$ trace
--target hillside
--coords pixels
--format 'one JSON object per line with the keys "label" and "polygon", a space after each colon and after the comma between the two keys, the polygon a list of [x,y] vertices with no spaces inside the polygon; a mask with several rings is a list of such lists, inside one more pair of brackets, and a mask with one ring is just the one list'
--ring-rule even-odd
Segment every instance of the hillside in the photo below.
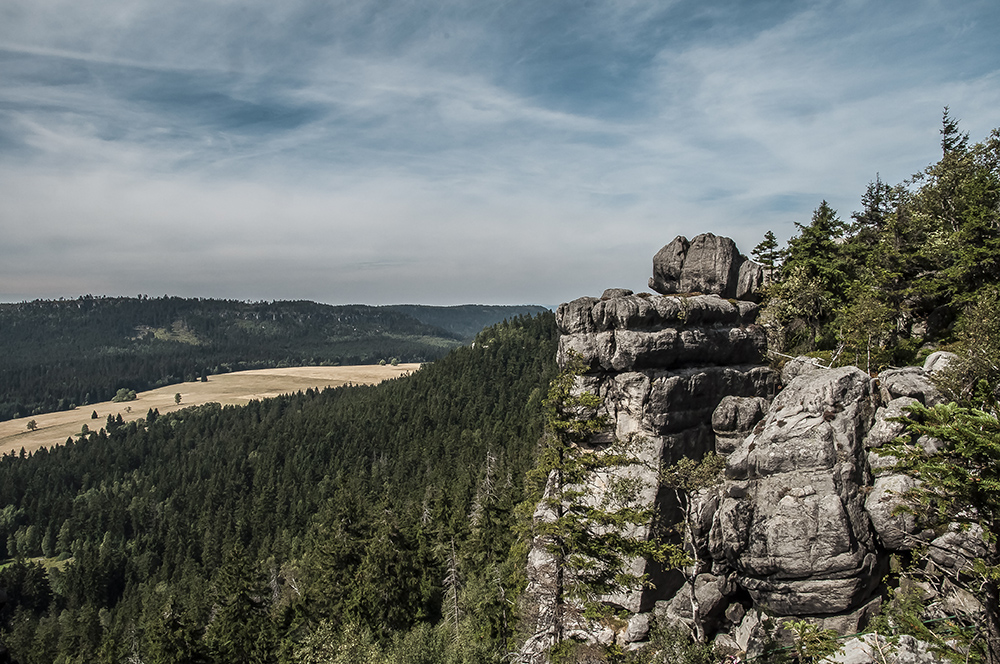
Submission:
{"label": "hillside", "polygon": [[[554,372],[555,330],[551,313],[500,324],[482,332],[474,347],[462,347],[408,377],[371,387],[342,387],[252,402],[244,407],[208,405],[121,424],[113,421],[83,440],[24,458],[0,458],[0,559],[45,557],[53,568],[48,577],[37,563],[14,560],[0,571],[10,602],[0,617],[0,638],[23,664],[59,661],[116,662],[138,656],[143,661],[316,661],[294,650],[323,645],[322,635],[347,630],[359,639],[399,640],[400,648],[416,653],[432,648],[471,649],[468,661],[496,661],[514,626],[507,598],[514,595],[520,567],[506,563],[514,537],[514,507],[523,497],[523,478],[541,431],[541,399]],[[456,600],[462,605],[458,637],[442,620]],[[450,569],[461,582],[447,582]]]}
{"label": "hillside", "polygon": [[470,338],[483,327],[517,315],[537,313],[539,307],[449,307],[439,315],[433,307],[407,307],[333,306],[304,301],[267,303],[169,297],[109,298],[86,296],[74,300],[38,301],[0,305],[0,420],[81,406],[110,399],[120,387],[140,391],[236,370],[285,366],[370,364],[395,358],[403,362],[433,361]]}

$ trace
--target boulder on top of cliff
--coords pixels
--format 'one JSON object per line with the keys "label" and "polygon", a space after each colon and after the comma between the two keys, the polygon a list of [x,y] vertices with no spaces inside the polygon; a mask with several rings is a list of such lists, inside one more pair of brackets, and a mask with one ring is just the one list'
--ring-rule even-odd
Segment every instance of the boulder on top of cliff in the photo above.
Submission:
{"label": "boulder on top of cliff", "polygon": [[764,265],[747,259],[739,266],[737,286],[735,297],[739,300],[748,300],[756,302],[760,302],[762,298],[762,293],[763,287],[767,285],[769,281]]}
{"label": "boulder on top of cliff", "polygon": [[[740,254],[733,239],[708,234],[698,235],[689,242],[684,236],[679,236],[659,251],[653,258],[653,275],[649,281],[649,287],[656,292],[666,295],[680,293],[693,293],[716,294],[726,298],[737,297],[741,265],[747,261],[746,257]],[[748,284],[752,281],[751,275],[747,274]]]}
{"label": "boulder on top of cliff", "polygon": [[633,290],[622,288],[609,288],[604,291],[600,299],[603,300],[607,300],[630,296],[633,295]]}

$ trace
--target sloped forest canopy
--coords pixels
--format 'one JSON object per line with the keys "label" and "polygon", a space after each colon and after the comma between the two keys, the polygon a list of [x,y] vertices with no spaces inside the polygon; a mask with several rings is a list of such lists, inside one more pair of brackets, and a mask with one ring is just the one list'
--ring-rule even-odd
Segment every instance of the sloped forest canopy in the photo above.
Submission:
{"label": "sloped forest canopy", "polygon": [[409,377],[378,386],[329,389],[225,408],[211,404],[122,426],[112,420],[85,440],[23,458],[8,456],[0,460],[0,558],[12,559],[0,573],[11,600],[2,618],[2,638],[21,662],[122,661],[135,654],[145,661],[291,661],[316,630],[364,632],[383,641],[440,623],[449,606],[457,607],[457,628],[488,644],[503,643],[513,630],[512,608],[504,598],[514,593],[518,575],[506,563],[513,537],[512,516],[541,428],[541,402],[554,372],[555,332],[552,314],[503,323],[481,332],[473,347],[460,348]]}
{"label": "sloped forest canopy", "polygon": [[108,400],[121,388],[140,391],[231,371],[288,366],[373,364],[381,361],[420,362],[437,360],[485,327],[514,316],[538,314],[543,308],[470,305],[443,307],[328,305],[305,301],[285,302],[258,302],[142,296],[136,298],[83,296],[77,299],[0,304],[0,420],[62,410]]}

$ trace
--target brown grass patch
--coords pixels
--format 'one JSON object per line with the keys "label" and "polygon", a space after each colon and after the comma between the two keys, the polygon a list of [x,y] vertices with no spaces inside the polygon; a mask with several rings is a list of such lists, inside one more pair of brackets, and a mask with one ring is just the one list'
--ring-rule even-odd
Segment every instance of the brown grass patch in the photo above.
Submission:
{"label": "brown grass patch", "polygon": [[[135,401],[116,403],[106,402],[81,406],[74,410],[39,415],[0,422],[0,455],[19,451],[22,447],[28,452],[65,443],[68,437],[77,437],[85,423],[92,432],[105,426],[108,416],[121,414],[124,421],[143,419],[149,409],[157,409],[162,414],[210,402],[217,402],[224,405],[244,405],[254,399],[261,399],[314,388],[336,387],[347,384],[374,384],[411,373],[419,368],[420,364],[401,364],[397,366],[366,365],[327,367],[298,367],[244,371],[210,376],[208,382],[191,382],[172,385],[140,393]],[[29,431],[26,424],[34,418],[38,430]],[[180,405],[173,400],[178,392],[182,398]],[[95,410],[99,416],[96,420],[91,417]]]}

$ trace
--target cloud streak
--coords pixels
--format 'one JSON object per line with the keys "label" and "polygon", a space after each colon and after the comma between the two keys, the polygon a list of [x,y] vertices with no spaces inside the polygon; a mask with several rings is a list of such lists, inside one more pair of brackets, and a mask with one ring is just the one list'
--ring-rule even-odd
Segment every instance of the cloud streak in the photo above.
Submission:
{"label": "cloud streak", "polygon": [[998,124],[1000,53],[993,37],[1000,13],[992,2],[963,2],[958,9],[929,2],[582,3],[369,1],[268,3],[11,0],[0,15],[0,299],[149,292],[252,299],[307,298],[330,302],[529,302],[552,304],[613,286],[644,289],[651,255],[676,234],[730,233],[747,252],[767,228],[787,237],[824,197],[847,217],[874,173],[898,182],[935,159],[941,108],[948,103],[976,139]]}

